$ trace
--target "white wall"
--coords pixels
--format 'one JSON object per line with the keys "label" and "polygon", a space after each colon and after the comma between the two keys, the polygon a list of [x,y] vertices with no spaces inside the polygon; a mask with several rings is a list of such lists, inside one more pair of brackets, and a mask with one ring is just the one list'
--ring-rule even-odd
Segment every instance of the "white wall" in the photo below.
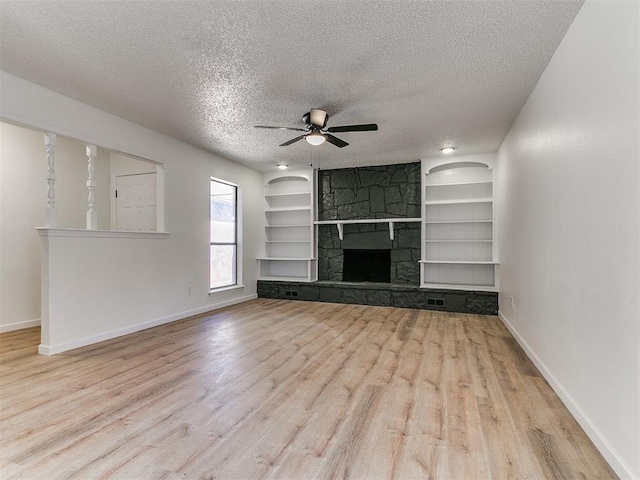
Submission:
{"label": "white wall", "polygon": [[[0,300],[0,327],[0,331],[4,331],[38,325],[40,321],[40,243],[35,228],[43,226],[47,191],[45,172],[47,167],[43,132],[28,129],[0,122],[0,164],[3,174],[0,184],[0,208],[2,212],[0,226]],[[84,145],[64,137],[57,138],[55,171],[57,175],[56,202],[60,227],[85,228],[88,193],[86,185],[88,174]],[[103,149],[98,149],[95,165],[95,177],[97,182],[96,203],[100,228],[109,228],[109,153]]]}
{"label": "white wall", "polygon": [[156,173],[156,165],[152,163],[144,161],[115,152],[111,152],[110,156],[111,160],[111,176],[140,174],[147,173]]}
{"label": "white wall", "polygon": [[621,478],[640,478],[640,242],[639,53],[639,3],[587,0],[564,38],[498,152],[499,231],[501,271],[500,310],[502,317]]}
{"label": "white wall", "polygon": [[[46,327],[43,313],[43,340],[41,351],[52,353],[189,315],[214,309],[222,305],[256,298],[256,258],[259,248],[261,211],[261,174],[245,167],[28,82],[0,71],[0,117],[75,138],[112,150],[123,152],[164,164],[166,177],[167,229],[170,233],[167,239],[92,237],[52,237],[41,240],[49,254],[44,273],[51,287],[45,294],[44,303],[50,319]],[[244,239],[242,246],[244,287],[210,296],[208,288],[209,179],[211,175],[240,185],[243,197]],[[187,290],[189,284],[193,288],[190,296]]]}

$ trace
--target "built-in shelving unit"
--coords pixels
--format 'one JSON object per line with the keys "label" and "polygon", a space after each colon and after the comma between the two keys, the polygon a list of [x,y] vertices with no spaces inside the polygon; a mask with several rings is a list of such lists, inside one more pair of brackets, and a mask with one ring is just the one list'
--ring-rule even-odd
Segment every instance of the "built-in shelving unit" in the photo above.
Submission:
{"label": "built-in shelving unit", "polygon": [[313,183],[313,171],[309,169],[283,172],[268,173],[264,174],[264,217],[263,254],[258,258],[259,270],[259,278],[263,280],[311,281],[317,280],[317,258],[315,258],[314,207],[315,203]]}
{"label": "built-in shelving unit", "polygon": [[429,288],[445,288],[495,291],[497,287],[497,258],[494,232],[493,165],[482,163],[450,161],[435,166],[427,161],[422,161],[422,198],[423,206],[421,278],[421,286]]}

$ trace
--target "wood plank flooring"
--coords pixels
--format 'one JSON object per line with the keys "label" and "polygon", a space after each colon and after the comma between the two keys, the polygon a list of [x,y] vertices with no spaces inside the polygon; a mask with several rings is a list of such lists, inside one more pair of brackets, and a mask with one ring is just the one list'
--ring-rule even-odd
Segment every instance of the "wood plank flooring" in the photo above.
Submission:
{"label": "wood plank flooring", "polygon": [[52,357],[38,356],[39,328],[0,334],[0,478],[5,479],[241,479],[264,478],[297,479],[617,479],[604,460],[498,318],[381,307],[260,299]]}

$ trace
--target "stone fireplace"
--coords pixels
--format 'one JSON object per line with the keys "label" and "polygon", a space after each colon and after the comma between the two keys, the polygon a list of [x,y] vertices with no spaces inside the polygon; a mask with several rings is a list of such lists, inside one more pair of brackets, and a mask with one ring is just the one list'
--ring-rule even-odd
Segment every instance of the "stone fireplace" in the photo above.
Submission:
{"label": "stone fireplace", "polygon": [[[318,171],[318,220],[339,220],[421,217],[420,198],[420,162],[370,167]],[[348,280],[344,276],[345,259],[344,250],[388,250],[390,257],[389,279],[387,283],[419,286],[419,262],[421,253],[420,244],[421,232],[419,223],[407,223],[397,222],[395,226],[395,238],[390,240],[388,223],[344,225],[344,239],[340,240],[335,225],[319,225],[318,230],[318,256],[319,280],[339,282]]]}

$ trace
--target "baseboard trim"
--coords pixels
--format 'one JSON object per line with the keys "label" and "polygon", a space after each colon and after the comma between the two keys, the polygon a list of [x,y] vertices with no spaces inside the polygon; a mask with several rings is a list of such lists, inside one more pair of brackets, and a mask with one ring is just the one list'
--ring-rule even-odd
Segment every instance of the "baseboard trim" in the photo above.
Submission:
{"label": "baseboard trim", "polygon": [[0,325],[0,333],[3,333],[18,330],[29,328],[36,327],[41,325],[41,318],[30,320],[12,323],[10,324]]}
{"label": "baseboard trim", "polygon": [[38,348],[38,353],[49,356],[108,340],[154,327],[213,311],[236,304],[252,300],[257,298],[257,294],[249,295],[186,311],[112,331],[106,332],[65,343],[54,345],[39,344]]}
{"label": "baseboard trim", "polygon": [[606,438],[596,426],[583,411],[575,401],[571,395],[552,373],[501,311],[497,313],[503,323],[536,366],[567,408],[589,437],[612,468],[621,479],[639,479],[639,475],[634,475],[629,465],[624,461],[613,447],[609,443]]}

